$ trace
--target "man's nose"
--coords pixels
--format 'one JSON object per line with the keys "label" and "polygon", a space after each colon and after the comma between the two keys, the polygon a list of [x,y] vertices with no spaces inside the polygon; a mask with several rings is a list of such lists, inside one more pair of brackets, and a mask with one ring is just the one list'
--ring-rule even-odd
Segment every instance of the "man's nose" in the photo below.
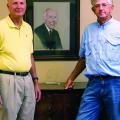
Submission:
{"label": "man's nose", "polygon": [[99,9],[103,9],[103,5],[101,4],[99,7]]}
{"label": "man's nose", "polygon": [[17,5],[17,8],[20,8],[21,6],[21,4],[19,2]]}

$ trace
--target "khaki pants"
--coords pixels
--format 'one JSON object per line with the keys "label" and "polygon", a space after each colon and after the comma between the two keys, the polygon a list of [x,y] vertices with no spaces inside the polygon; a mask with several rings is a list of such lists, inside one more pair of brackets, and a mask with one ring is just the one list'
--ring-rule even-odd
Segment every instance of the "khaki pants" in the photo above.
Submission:
{"label": "khaki pants", "polygon": [[33,81],[32,80],[30,74],[24,77],[22,76],[13,75],[5,74],[0,74],[0,92],[3,102],[2,110],[3,113],[2,120],[32,120],[34,119],[35,103],[35,97]]}

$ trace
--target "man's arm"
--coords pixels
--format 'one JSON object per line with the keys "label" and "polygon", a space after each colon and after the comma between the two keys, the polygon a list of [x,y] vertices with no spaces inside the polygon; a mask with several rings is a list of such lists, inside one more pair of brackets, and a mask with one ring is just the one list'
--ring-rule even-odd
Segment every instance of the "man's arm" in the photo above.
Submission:
{"label": "man's arm", "polygon": [[65,89],[68,89],[73,87],[73,82],[80,73],[84,70],[86,66],[85,63],[85,59],[84,58],[80,58],[74,69],[68,78],[66,83],[65,84]]}
{"label": "man's arm", "polygon": [[36,101],[38,102],[41,98],[41,92],[40,87],[38,82],[38,78],[36,72],[35,63],[33,55],[31,55],[31,61],[32,65],[30,71],[34,84],[35,93]]}

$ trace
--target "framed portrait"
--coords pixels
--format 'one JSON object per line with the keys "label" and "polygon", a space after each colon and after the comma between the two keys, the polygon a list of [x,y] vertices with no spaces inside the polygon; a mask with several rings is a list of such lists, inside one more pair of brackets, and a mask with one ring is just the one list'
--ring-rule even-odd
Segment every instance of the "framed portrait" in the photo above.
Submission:
{"label": "framed portrait", "polygon": [[79,58],[78,56],[79,51],[80,27],[80,7],[79,9],[80,4],[80,0],[27,0],[27,8],[25,16],[25,21],[26,21],[32,26],[33,32],[33,40],[34,56],[36,60],[74,60]]}

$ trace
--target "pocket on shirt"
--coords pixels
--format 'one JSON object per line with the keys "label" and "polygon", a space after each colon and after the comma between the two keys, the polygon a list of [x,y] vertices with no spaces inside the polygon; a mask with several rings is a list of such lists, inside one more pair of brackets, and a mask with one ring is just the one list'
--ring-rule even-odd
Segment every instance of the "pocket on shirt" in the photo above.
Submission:
{"label": "pocket on shirt", "polygon": [[91,50],[88,50],[85,52],[86,62],[87,63],[91,61]]}
{"label": "pocket on shirt", "polygon": [[120,60],[120,40],[110,39],[108,40],[106,40],[105,47],[105,52],[104,50],[105,58],[106,59],[109,61],[114,62],[119,62]]}

